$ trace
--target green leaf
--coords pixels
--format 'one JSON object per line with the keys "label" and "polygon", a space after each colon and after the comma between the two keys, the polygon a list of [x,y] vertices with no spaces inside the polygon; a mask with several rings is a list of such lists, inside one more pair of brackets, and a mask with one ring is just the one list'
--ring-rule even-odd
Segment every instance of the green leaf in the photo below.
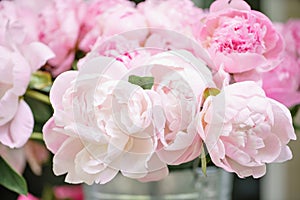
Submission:
{"label": "green leaf", "polygon": [[41,90],[47,92],[52,84],[52,78],[50,73],[49,72],[41,71],[37,71],[31,75],[31,79],[29,84],[29,88],[34,89]]}
{"label": "green leaf", "polygon": [[130,75],[132,76],[129,76],[128,82],[132,83],[133,84],[137,85],[141,87],[145,90],[147,89],[151,89],[154,83],[154,77],[142,77],[134,75]]}
{"label": "green leaf", "polygon": [[8,163],[1,157],[0,158],[0,184],[12,191],[13,191],[19,194],[24,194],[25,196],[28,192],[27,185],[25,179],[10,167]]}
{"label": "green leaf", "polygon": [[297,105],[291,108],[290,109],[290,110],[292,117],[295,117],[298,112],[298,111],[300,107],[300,105]]}

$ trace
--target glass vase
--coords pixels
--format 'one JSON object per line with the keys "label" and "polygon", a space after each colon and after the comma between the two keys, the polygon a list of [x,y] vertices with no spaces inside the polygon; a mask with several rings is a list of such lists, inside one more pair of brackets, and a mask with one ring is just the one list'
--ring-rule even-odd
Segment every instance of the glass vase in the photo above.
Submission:
{"label": "glass vase", "polygon": [[84,190],[85,200],[227,200],[231,199],[232,186],[233,184],[232,179],[232,175],[219,168],[213,167],[207,167],[207,176],[204,176],[201,169],[193,170],[188,169],[173,171],[164,179],[160,181],[143,183],[132,179],[127,178],[119,174],[110,182],[104,185],[95,184],[93,185],[84,185]]}

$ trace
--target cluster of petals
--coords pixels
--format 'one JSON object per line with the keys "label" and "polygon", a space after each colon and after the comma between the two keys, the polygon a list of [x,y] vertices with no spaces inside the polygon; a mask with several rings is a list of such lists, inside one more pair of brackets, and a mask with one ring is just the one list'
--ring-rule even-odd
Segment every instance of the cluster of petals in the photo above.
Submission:
{"label": "cluster of petals", "polygon": [[254,82],[250,81],[245,81],[225,86],[219,95],[208,97],[203,106],[203,110],[199,114],[196,120],[200,122],[198,127],[198,131],[207,147],[210,156],[214,164],[230,172],[234,172],[241,178],[249,176],[256,178],[263,176],[266,172],[266,163],[283,162],[292,158],[292,154],[290,149],[287,145],[290,140],[295,140],[296,136],[293,127],[291,115],[288,109],[282,104],[266,96],[262,88]]}
{"label": "cluster of petals", "polygon": [[[66,181],[72,183],[84,182],[89,184],[96,183],[105,183],[111,180],[119,171],[125,176],[143,181],[150,181],[162,179],[168,174],[167,164],[181,164],[192,160],[200,155],[202,143],[193,119],[199,109],[198,103],[206,87],[214,86],[210,72],[203,62],[196,60],[190,53],[183,51],[177,52],[165,52],[144,58],[143,65],[130,65],[115,58],[104,57],[100,56],[86,59],[78,71],[72,71],[66,72],[57,77],[50,93],[51,102],[54,108],[54,114],[44,127],[44,139],[48,148],[55,154],[53,161],[54,173],[58,175],[67,173]],[[128,81],[129,75],[146,76],[154,76],[154,82],[151,89],[145,90],[141,87]],[[197,83],[191,81],[197,79]]]}
{"label": "cluster of petals", "polygon": [[24,30],[24,25],[18,20],[15,7],[11,2],[4,1],[0,3],[0,27],[1,31],[0,36],[0,68],[1,72],[0,77],[0,142],[4,145],[11,148],[17,148],[21,147],[25,144],[32,132],[34,122],[32,113],[26,102],[21,98],[25,93],[30,80],[31,74],[43,65],[46,61],[54,56],[51,50],[42,43],[31,41]]}
{"label": "cluster of petals", "polygon": [[18,10],[18,16],[29,25],[26,28],[28,33],[34,40],[39,41],[49,46],[56,56],[48,61],[46,69],[51,72],[54,77],[55,77],[62,72],[71,69],[75,56],[75,52],[77,49],[77,43],[80,36],[81,27],[86,15],[86,6],[84,2],[80,0],[37,0],[27,1],[17,0],[13,2]]}
{"label": "cluster of petals", "polygon": [[[275,67],[279,65],[292,65],[293,60],[280,60],[284,47],[284,42],[282,36],[265,14],[252,10],[244,0],[217,0],[211,6],[209,12],[205,13],[187,0],[178,3],[173,0],[148,0],[137,5],[125,0],[93,0],[86,3],[88,19],[83,22],[79,36],[78,47],[88,55],[78,62],[78,71],[67,71],[57,76],[50,93],[50,98],[54,111],[53,117],[46,123],[43,129],[44,138],[47,148],[54,154],[53,169],[56,175],[66,174],[66,182],[72,183],[103,184],[112,180],[119,172],[127,177],[143,181],[153,181],[163,179],[168,173],[168,165],[177,165],[191,161],[200,156],[204,144],[214,164],[228,171],[237,173],[239,177],[252,176],[256,178],[265,175],[267,163],[287,161],[293,157],[291,151],[287,144],[296,138],[290,113],[284,105],[268,97],[270,93],[266,92],[256,83],[248,80],[258,81],[269,79],[269,84],[264,84],[265,89],[277,84],[267,77],[287,70],[289,74],[298,73],[297,69],[293,70]],[[139,85],[130,81],[131,76],[154,78],[151,88],[144,89]],[[292,87],[291,92],[297,88],[298,80],[291,83],[288,77],[284,77],[287,87]],[[221,90],[219,94],[210,96],[205,93],[211,88],[218,91],[217,87]],[[172,51],[174,49],[184,49],[189,51]]]}
{"label": "cluster of petals", "polygon": [[54,56],[51,50],[45,45],[39,42],[34,41],[26,32],[24,21],[18,19],[18,12],[14,3],[7,1],[1,1],[0,4],[0,65],[0,115],[0,156],[4,158],[15,170],[21,173],[25,169],[26,158],[29,158],[29,164],[32,166],[35,173],[40,174],[40,161],[47,157],[47,151],[44,149],[40,151],[40,156],[36,156],[33,152],[33,149],[43,149],[38,145],[27,142],[33,130],[34,122],[33,115],[29,106],[22,98],[25,93],[30,81],[31,74],[45,64],[47,60]]}
{"label": "cluster of petals", "polygon": [[285,48],[283,53],[280,58],[280,63],[273,70],[263,73],[262,85],[268,97],[272,98],[282,103],[288,107],[291,107],[300,103],[300,93],[299,89],[300,83],[300,26],[300,20],[292,19],[284,23],[276,23],[275,26],[277,30],[281,33],[285,43]]}
{"label": "cluster of petals", "polygon": [[196,38],[207,51],[212,59],[213,63],[210,67],[215,71],[218,71],[221,67],[226,72],[233,75],[233,81],[239,82],[240,81],[250,80],[257,81],[261,80],[261,73],[275,68],[279,61],[279,56],[282,52],[284,47],[283,40],[281,36],[276,30],[269,18],[262,13],[251,9],[249,5],[244,0],[234,0],[230,1],[226,0],[218,0],[213,2],[208,13],[203,20],[203,24],[194,30],[194,34]]}

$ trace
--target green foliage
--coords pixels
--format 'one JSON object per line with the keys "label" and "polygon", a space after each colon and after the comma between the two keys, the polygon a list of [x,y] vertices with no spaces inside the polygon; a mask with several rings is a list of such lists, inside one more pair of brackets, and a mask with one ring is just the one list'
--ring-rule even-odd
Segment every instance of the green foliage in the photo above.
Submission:
{"label": "green foliage", "polygon": [[0,184],[12,191],[13,191],[19,194],[24,194],[26,195],[28,193],[27,184],[24,178],[20,175],[13,169],[12,169],[6,161],[1,157],[0,158]]}
{"label": "green foliage", "polygon": [[145,90],[147,89],[151,89],[154,83],[154,77],[143,77],[132,75],[130,76],[129,77],[128,82],[132,83],[133,84],[137,85],[141,87]]}
{"label": "green foliage", "polygon": [[40,90],[45,92],[49,92],[52,84],[52,78],[50,73],[49,72],[41,71],[37,71],[31,75],[31,79],[29,84],[29,88],[32,89]]}

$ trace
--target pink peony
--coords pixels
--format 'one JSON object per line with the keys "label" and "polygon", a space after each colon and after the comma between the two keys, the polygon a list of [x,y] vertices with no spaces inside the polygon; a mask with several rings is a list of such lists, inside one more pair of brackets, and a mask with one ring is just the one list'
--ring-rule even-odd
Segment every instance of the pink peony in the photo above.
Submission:
{"label": "pink peony", "polygon": [[207,147],[209,155],[215,165],[221,167],[230,172],[234,172],[241,178],[249,176],[256,178],[263,176],[266,172],[266,163],[281,162],[288,160],[292,158],[292,153],[290,149],[287,145],[290,140],[295,140],[296,136],[293,128],[291,115],[288,109],[283,105],[274,100],[267,98],[264,92],[256,83],[245,81],[246,82],[236,83],[225,87],[218,96],[211,96],[205,101],[204,106],[197,120],[199,122],[199,132]]}
{"label": "pink peony", "polygon": [[61,186],[57,186],[53,188],[54,194],[57,199],[61,199],[62,200],[66,199],[75,200],[84,200],[83,191],[82,185],[65,185]]}
{"label": "pink peony", "polygon": [[22,24],[16,19],[9,16],[14,16],[14,12],[8,15],[6,14],[12,12],[14,5],[12,2],[4,2],[6,1],[0,3],[0,30],[2,30],[0,34],[0,68],[1,72],[0,77],[0,142],[5,145],[11,148],[17,148],[23,146],[28,139],[32,132],[33,126],[33,116],[29,107],[21,97],[25,93],[30,80],[31,73],[35,71],[43,65],[48,59],[53,57],[53,54],[47,46],[37,42],[28,41]]}
{"label": "pink peony", "polygon": [[34,28],[31,27],[31,36],[34,37],[41,42],[49,46],[55,54],[55,58],[48,61],[47,69],[55,76],[67,70],[71,69],[75,56],[75,52],[77,49],[77,43],[79,39],[79,35],[82,22],[83,22],[85,13],[85,3],[80,0],[42,0],[44,1],[38,0],[27,1],[17,0],[16,3],[21,11],[19,16],[28,20],[25,21],[32,27],[34,23]]}
{"label": "pink peony", "polygon": [[263,74],[263,88],[265,91],[267,96],[276,100],[282,103],[288,107],[290,107],[300,103],[300,93],[299,89],[300,83],[300,63],[297,59],[293,54],[290,55],[286,52],[284,55],[283,60],[276,68],[270,71]]}
{"label": "pink peony", "polygon": [[18,196],[17,200],[38,200],[40,199],[36,197],[31,194],[27,194],[29,195],[22,195]]}
{"label": "pink peony", "polygon": [[[88,9],[86,18],[90,19],[85,22],[82,35],[82,39],[79,45],[80,49],[86,52],[90,50],[92,46],[96,41],[98,37],[107,37],[126,32],[130,31],[126,36],[127,39],[132,40],[138,40],[140,44],[145,40],[148,33],[147,24],[145,17],[135,8],[135,4],[126,0],[118,0],[110,1],[98,0],[88,2]],[[129,33],[132,31],[137,29],[142,29],[141,31]]]}
{"label": "pink peony", "polygon": [[283,25],[282,30],[281,32],[283,36],[286,43],[286,51],[295,56],[300,57],[300,20],[298,19],[290,19]]}
{"label": "pink peony", "polygon": [[215,70],[218,70],[220,66],[224,65],[225,72],[232,73],[236,81],[242,81],[246,79],[259,80],[261,72],[268,71],[275,67],[279,62],[278,58],[283,49],[283,41],[280,35],[275,29],[271,21],[263,14],[257,11],[251,10],[249,6],[242,0],[234,0],[230,1],[226,0],[217,0],[211,5],[209,14],[207,14],[202,26],[197,30],[195,31],[195,35],[204,48],[206,48],[214,63],[211,67]]}
{"label": "pink peony", "polygon": [[162,29],[166,29],[170,30],[177,31],[186,35],[192,35],[192,25],[200,21],[202,17],[202,9],[198,8],[194,4],[191,0],[183,0],[179,1],[175,0],[148,0],[138,4],[138,8],[145,16],[147,20],[148,25],[152,32],[156,30],[152,28]]}
{"label": "pink peony", "polygon": [[276,29],[281,33],[286,44],[285,46],[285,50],[282,56],[282,60],[275,69],[268,72],[263,73],[263,87],[268,97],[272,98],[284,104],[289,107],[293,106],[300,103],[300,93],[299,89],[300,83],[300,37],[299,33],[300,29],[300,20],[290,20],[286,23],[276,23]]}

